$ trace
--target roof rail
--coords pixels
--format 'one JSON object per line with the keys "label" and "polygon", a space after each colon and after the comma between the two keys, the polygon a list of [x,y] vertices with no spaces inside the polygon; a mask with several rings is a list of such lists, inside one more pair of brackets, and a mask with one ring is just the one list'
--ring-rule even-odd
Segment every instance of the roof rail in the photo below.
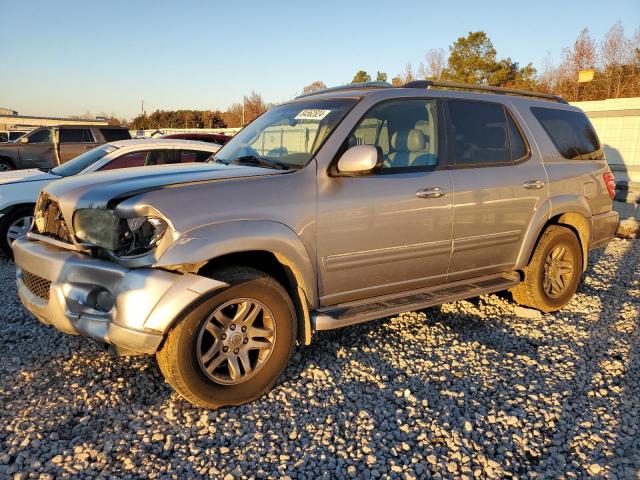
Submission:
{"label": "roof rail", "polygon": [[500,87],[472,84],[442,81],[422,80],[418,80],[409,82],[403,85],[403,88],[445,88],[476,91],[487,92],[501,94],[523,96],[539,98],[558,102],[559,103],[565,104],[569,103],[560,96],[531,91]]}
{"label": "roof rail", "polygon": [[381,88],[390,88],[393,86],[387,82],[381,81],[374,81],[370,82],[353,83],[334,87],[332,87],[314,91],[310,93],[303,94],[296,97],[296,98],[300,98],[324,93],[328,92],[332,92],[346,90],[358,89]]}

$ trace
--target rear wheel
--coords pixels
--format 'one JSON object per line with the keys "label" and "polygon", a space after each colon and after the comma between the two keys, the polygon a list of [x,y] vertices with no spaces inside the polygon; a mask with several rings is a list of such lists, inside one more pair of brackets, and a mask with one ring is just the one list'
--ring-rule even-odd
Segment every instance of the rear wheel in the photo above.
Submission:
{"label": "rear wheel", "polygon": [[246,268],[234,268],[217,273],[215,278],[232,285],[210,298],[190,312],[169,332],[164,344],[156,355],[159,366],[168,383],[184,398],[197,405],[209,408],[242,404],[258,398],[271,389],[286,367],[292,352],[296,335],[296,324],[293,304],[286,291],[275,279],[257,270]]}
{"label": "rear wheel", "polygon": [[583,261],[582,250],[579,240],[573,231],[565,227],[557,225],[551,225],[545,231],[540,239],[529,264],[524,270],[524,281],[512,290],[513,298],[517,303],[538,309],[544,312],[550,312],[558,310],[570,301],[579,285]]}
{"label": "rear wheel", "polygon": [[12,243],[18,238],[25,235],[29,230],[33,221],[33,211],[34,207],[18,207],[6,214],[0,218],[0,250],[6,255],[12,257]]}

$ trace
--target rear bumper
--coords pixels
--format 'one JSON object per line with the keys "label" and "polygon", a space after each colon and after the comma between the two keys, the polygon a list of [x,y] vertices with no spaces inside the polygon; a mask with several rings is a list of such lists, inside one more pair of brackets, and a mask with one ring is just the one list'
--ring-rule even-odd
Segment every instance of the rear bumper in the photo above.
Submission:
{"label": "rear bumper", "polygon": [[[42,242],[23,237],[14,242],[14,256],[17,269],[17,287],[20,298],[25,307],[43,323],[69,334],[86,336],[96,341],[114,346],[117,352],[122,354],[155,353],[175,319],[190,305],[208,292],[224,287],[224,283],[189,273],[184,275],[151,268],[129,269],[109,261],[99,260]],[[99,292],[108,292],[102,296],[112,299],[113,307],[104,312],[99,309],[96,299]]]}
{"label": "rear bumper", "polygon": [[590,226],[591,237],[589,246],[589,250],[591,250],[606,246],[611,241],[615,234],[619,223],[619,214],[615,211],[611,211],[605,213],[592,216],[590,220],[591,225]]}

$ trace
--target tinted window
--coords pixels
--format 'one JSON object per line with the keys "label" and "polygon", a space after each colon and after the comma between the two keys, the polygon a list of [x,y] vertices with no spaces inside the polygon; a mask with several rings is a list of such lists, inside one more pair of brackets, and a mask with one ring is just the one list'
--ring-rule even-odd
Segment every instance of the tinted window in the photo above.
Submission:
{"label": "tinted window", "polygon": [[165,150],[155,150],[146,150],[129,153],[116,158],[100,169],[101,170],[107,170],[142,166],[161,165],[171,163],[173,163],[173,150],[169,149]]}
{"label": "tinted window", "polygon": [[52,133],[50,129],[42,129],[44,130],[39,130],[35,132],[28,137],[30,143],[52,143]]}
{"label": "tinted window", "polygon": [[[448,102],[450,121],[450,136],[452,140],[452,154],[454,163],[458,165],[475,164],[504,163],[523,157],[524,143],[510,117],[502,105],[493,103],[458,100],[451,100]],[[512,155],[510,144],[510,136],[513,136],[514,151]],[[508,127],[507,120],[508,116],[512,124]]]}
{"label": "tinted window", "polygon": [[25,132],[9,132],[9,141],[17,140],[19,138],[24,135]]}
{"label": "tinted window", "polygon": [[213,155],[212,152],[205,151],[189,150],[180,150],[179,155],[178,162],[180,163],[203,162]]}
{"label": "tinted window", "polygon": [[531,111],[541,124],[562,156],[569,159],[596,159],[603,158],[599,140],[590,122],[584,113],[580,112],[540,107],[532,107]]}
{"label": "tinted window", "polygon": [[109,142],[120,140],[127,140],[131,138],[129,131],[125,129],[105,128],[100,129],[100,130],[106,141]]}
{"label": "tinted window", "polygon": [[123,155],[116,158],[100,168],[101,171],[115,169],[135,167],[144,166],[147,152],[145,151],[139,151]]}
{"label": "tinted window", "polygon": [[401,100],[382,103],[374,107],[363,117],[358,126],[347,140],[344,148],[365,144],[377,146],[382,151],[384,158],[383,169],[436,166],[438,162],[437,151],[436,102],[432,100]]}
{"label": "tinted window", "polygon": [[0,142],[5,142],[9,141],[9,134],[6,132],[0,132]]}
{"label": "tinted window", "polygon": [[94,142],[94,139],[90,129],[64,129],[64,128],[60,130],[60,143],[90,143]]}

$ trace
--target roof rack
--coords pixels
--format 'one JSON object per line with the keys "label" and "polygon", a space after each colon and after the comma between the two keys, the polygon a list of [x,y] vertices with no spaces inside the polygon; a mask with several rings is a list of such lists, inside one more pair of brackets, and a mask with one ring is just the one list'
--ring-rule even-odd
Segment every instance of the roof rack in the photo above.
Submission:
{"label": "roof rack", "polygon": [[310,93],[303,94],[296,97],[296,98],[300,98],[324,93],[328,92],[332,92],[346,90],[360,89],[383,88],[392,88],[392,85],[387,82],[381,81],[374,81],[370,82],[353,83],[334,87],[332,87],[314,91]]}
{"label": "roof rack", "polygon": [[425,88],[429,89],[434,87],[476,91],[496,93],[499,94],[523,96],[539,98],[558,102],[559,103],[565,104],[569,103],[560,96],[531,91],[500,87],[442,81],[422,80],[418,80],[409,82],[403,85],[403,88]]}

